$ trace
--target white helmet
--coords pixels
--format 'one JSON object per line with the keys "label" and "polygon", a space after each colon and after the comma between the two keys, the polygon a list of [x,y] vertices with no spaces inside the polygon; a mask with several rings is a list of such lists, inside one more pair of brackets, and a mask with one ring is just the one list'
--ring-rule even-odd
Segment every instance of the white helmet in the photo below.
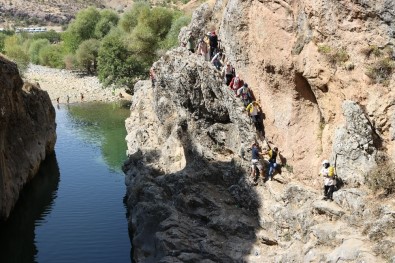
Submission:
{"label": "white helmet", "polygon": [[327,160],[325,160],[321,163],[324,165],[325,164],[329,164],[329,161]]}

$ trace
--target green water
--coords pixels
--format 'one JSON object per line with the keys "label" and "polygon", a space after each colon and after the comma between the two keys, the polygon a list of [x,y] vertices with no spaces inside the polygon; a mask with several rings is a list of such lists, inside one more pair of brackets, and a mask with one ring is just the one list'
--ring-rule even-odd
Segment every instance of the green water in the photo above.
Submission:
{"label": "green water", "polygon": [[121,167],[126,157],[126,144],[125,140],[126,132],[124,125],[125,121],[129,114],[129,108],[122,108],[119,104],[87,103],[88,104],[61,105],[56,108],[57,136],[57,141],[54,154],[48,157],[43,163],[38,174],[33,181],[26,186],[11,216],[8,221],[0,225],[0,263],[28,263],[32,262],[45,263],[71,263],[76,262],[93,263],[118,263],[131,262],[130,252],[131,248],[128,232],[126,209],[123,203],[126,191]]}

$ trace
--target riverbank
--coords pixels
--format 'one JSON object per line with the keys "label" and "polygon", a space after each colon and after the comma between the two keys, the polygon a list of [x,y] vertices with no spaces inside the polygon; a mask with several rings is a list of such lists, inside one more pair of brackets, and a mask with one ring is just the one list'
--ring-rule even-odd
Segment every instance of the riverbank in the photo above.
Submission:
{"label": "riverbank", "polygon": [[[102,101],[105,102],[117,101],[122,99],[131,100],[131,95],[127,94],[123,88],[117,88],[113,90],[112,88],[103,88],[97,77],[93,76],[81,76],[68,70],[50,68],[31,64],[25,74],[25,80],[32,83],[39,83],[41,89],[47,91],[53,104],[57,104],[57,100],[59,97],[59,104],[82,102]],[[69,96],[69,101],[67,101],[67,96]],[[80,97],[82,93],[83,98]],[[119,95],[121,94],[123,98]]]}

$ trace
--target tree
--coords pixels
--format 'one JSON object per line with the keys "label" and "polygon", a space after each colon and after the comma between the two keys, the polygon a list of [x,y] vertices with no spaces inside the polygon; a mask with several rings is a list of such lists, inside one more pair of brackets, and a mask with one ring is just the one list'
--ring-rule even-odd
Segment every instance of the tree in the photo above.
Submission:
{"label": "tree", "polygon": [[120,25],[121,29],[127,33],[131,33],[136,26],[137,26],[139,17],[141,13],[149,13],[150,9],[150,7],[148,3],[142,2],[135,2],[130,10],[125,13],[122,17],[120,21]]}
{"label": "tree", "polygon": [[69,26],[67,30],[63,33],[62,38],[64,42],[64,45],[67,51],[74,53],[78,48],[78,47],[82,41],[95,37],[95,31],[96,25],[100,19],[100,12],[95,8],[91,7],[81,11],[77,14],[76,18]]}
{"label": "tree", "polygon": [[40,64],[54,68],[64,68],[64,65],[63,48],[60,44],[53,45],[55,44],[51,45],[45,46],[44,47],[40,49],[39,55],[40,59]]}
{"label": "tree", "polygon": [[190,22],[190,17],[184,16],[178,16],[173,22],[169,31],[166,36],[164,40],[160,45],[161,47],[165,49],[169,49],[178,45],[178,36],[182,27],[187,26]]}
{"label": "tree", "polygon": [[4,43],[4,50],[7,56],[15,62],[18,66],[20,73],[23,75],[26,71],[28,67],[30,61],[29,56],[22,46],[22,41],[18,36],[14,35],[9,37],[5,38]]}
{"label": "tree", "polygon": [[171,27],[173,18],[173,11],[169,9],[161,7],[155,7],[149,12],[142,13],[139,17],[139,24],[146,24],[153,32],[159,39],[164,39],[169,31]]}
{"label": "tree", "polygon": [[61,35],[61,34],[53,30],[50,30],[46,32],[35,33],[33,36],[33,39],[37,40],[38,39],[46,39],[51,43],[56,43],[60,41]]}
{"label": "tree", "polygon": [[102,39],[103,37],[109,33],[112,28],[113,27],[117,26],[119,19],[119,18],[118,14],[111,10],[107,9],[104,10],[100,12],[100,19],[97,23],[95,27],[95,35],[98,39]]}
{"label": "tree", "polygon": [[50,43],[48,39],[37,39],[32,42],[29,48],[29,55],[32,63],[37,64],[41,63],[40,62],[40,58],[39,53],[42,48],[46,46],[50,45]]}
{"label": "tree", "polygon": [[138,79],[145,74],[145,72],[139,57],[135,55],[130,51],[122,38],[122,32],[117,29],[113,29],[107,36],[103,38],[99,51],[98,64],[98,75],[99,79],[103,84],[104,86],[108,86],[112,84],[119,85],[126,85],[130,90]]}
{"label": "tree", "polygon": [[81,43],[79,47],[76,52],[76,56],[79,66],[88,72],[88,74],[93,74],[91,73],[96,72],[97,66],[97,61],[100,44],[100,41],[96,39],[90,39]]}

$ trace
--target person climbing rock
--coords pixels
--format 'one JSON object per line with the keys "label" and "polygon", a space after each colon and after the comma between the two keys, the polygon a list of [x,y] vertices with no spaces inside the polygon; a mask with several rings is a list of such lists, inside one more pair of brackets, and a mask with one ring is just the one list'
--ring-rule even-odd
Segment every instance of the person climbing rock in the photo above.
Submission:
{"label": "person climbing rock", "polygon": [[241,79],[239,74],[236,74],[236,76],[232,78],[231,83],[230,81],[229,86],[237,95],[237,90],[241,88],[244,84],[243,80]]}
{"label": "person climbing rock", "polygon": [[211,63],[215,66],[217,70],[220,70],[222,65],[221,60],[222,52],[217,53],[213,58],[212,57]]}
{"label": "person climbing rock", "polygon": [[328,160],[324,160],[322,163],[323,168],[322,166],[319,176],[323,176],[324,178],[324,195],[323,200],[328,200],[333,201],[333,196],[334,188],[336,183],[335,174],[335,169],[332,165],[331,167],[330,164]]}
{"label": "person climbing rock", "polygon": [[203,57],[205,61],[209,61],[208,45],[207,44],[204,40],[203,38],[202,38],[199,43],[198,46],[197,53]]}
{"label": "person climbing rock", "polygon": [[194,53],[195,49],[195,40],[193,36],[192,32],[189,32],[186,44],[187,48],[190,52]]}
{"label": "person climbing rock", "polygon": [[235,75],[235,70],[233,66],[232,66],[230,62],[226,62],[226,68],[225,66],[222,72],[222,75],[224,78],[226,84],[228,87],[234,77]]}
{"label": "person climbing rock", "polygon": [[247,83],[244,83],[242,87],[237,90],[236,94],[241,97],[241,99],[244,105],[244,107],[247,107],[252,101],[252,95]]}
{"label": "person climbing rock", "polygon": [[156,76],[155,72],[154,67],[151,67],[149,71],[149,76],[151,80],[152,86],[153,87],[155,86],[156,80]]}
{"label": "person climbing rock", "polygon": [[269,165],[268,176],[268,180],[271,181],[275,171],[278,165],[277,164],[276,160],[279,153],[278,149],[277,147],[273,147],[275,148],[271,149],[267,152],[269,156]]}
{"label": "person climbing rock", "polygon": [[251,147],[251,152],[252,156],[251,161],[251,178],[252,178],[255,185],[256,185],[259,177],[259,175],[263,175],[263,166],[261,163],[261,156],[262,154],[259,149],[259,145],[257,143],[253,143]]}
{"label": "person climbing rock", "polygon": [[263,127],[262,122],[260,116],[261,112],[259,104],[255,101],[252,101],[246,108],[247,111],[251,119],[255,126],[258,133],[262,136],[263,136]]}
{"label": "person climbing rock", "polygon": [[217,52],[218,46],[218,37],[215,32],[216,31],[212,31],[210,35],[208,36],[209,40],[210,50],[210,59],[212,59]]}

